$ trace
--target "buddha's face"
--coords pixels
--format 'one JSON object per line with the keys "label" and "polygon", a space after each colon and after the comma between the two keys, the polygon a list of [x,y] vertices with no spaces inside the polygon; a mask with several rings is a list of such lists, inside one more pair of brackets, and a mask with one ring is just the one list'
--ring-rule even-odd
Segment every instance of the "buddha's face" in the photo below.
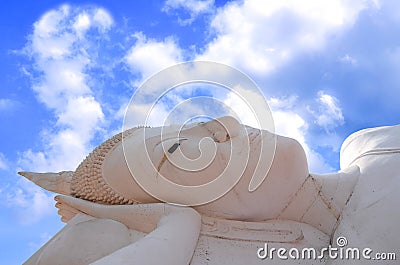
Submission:
{"label": "buddha's face", "polygon": [[[239,123],[233,117],[223,117],[209,122],[194,124],[185,127],[175,126],[139,129],[135,134],[125,140],[125,153],[129,168],[139,185],[151,195],[162,200],[169,202],[188,205],[199,205],[206,204],[200,208],[207,210],[217,207],[225,208],[229,205],[241,203],[242,199],[257,196],[264,198],[274,195],[274,201],[282,197],[288,197],[297,186],[301,185],[303,177],[308,174],[307,166],[303,149],[293,139],[277,136],[269,132],[245,126]],[[262,181],[267,177],[267,186],[264,182],[255,192],[249,192],[249,184],[255,177]],[[281,185],[290,185],[280,189]],[[264,157],[259,154],[264,151]],[[223,177],[228,180],[222,182]]]}
{"label": "buddha's face", "polygon": [[[222,174],[224,170],[228,167],[235,148],[239,144],[245,144],[248,148],[247,137],[247,133],[244,126],[240,124],[232,117],[224,117],[217,120],[192,124],[186,127],[174,126],[159,128],[148,128],[142,132],[148,156],[152,163],[154,170],[164,177],[177,184],[190,186],[206,184],[215,179]],[[248,156],[244,150],[242,154],[243,159],[247,160]]]}
{"label": "buddha's face", "polygon": [[[138,183],[142,184],[142,188],[155,197],[165,201],[190,205],[196,205],[206,203],[221,196],[233,187],[240,178],[246,168],[250,153],[250,148],[247,129],[231,116],[218,119],[203,123],[191,124],[187,126],[168,126],[156,128],[146,128],[140,129],[133,135],[124,140],[126,159],[131,172]],[[184,201],[172,199],[173,194],[183,193],[191,193],[185,198],[196,197],[194,201]],[[164,194],[164,197],[157,195],[158,191]],[[142,154],[137,154],[138,150],[143,150]]]}

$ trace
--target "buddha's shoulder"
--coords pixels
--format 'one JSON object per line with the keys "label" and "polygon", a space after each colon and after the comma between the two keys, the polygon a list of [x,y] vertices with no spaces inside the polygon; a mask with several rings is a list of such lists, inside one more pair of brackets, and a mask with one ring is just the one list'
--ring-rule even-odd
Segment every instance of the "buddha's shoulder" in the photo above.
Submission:
{"label": "buddha's shoulder", "polygon": [[354,164],[356,160],[362,157],[373,155],[383,155],[400,153],[400,125],[396,125],[392,126],[386,126],[371,128],[364,129],[356,132],[347,137],[342,145],[340,153],[340,165],[342,169],[346,168]]}

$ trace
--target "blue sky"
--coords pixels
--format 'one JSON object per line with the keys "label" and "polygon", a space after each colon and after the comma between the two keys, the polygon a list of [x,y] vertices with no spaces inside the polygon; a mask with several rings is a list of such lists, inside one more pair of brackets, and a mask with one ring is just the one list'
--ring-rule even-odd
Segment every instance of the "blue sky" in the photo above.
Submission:
{"label": "blue sky", "polygon": [[[0,208],[1,264],[19,264],[25,260],[43,243],[63,226],[54,207],[53,194],[42,191],[17,175],[16,171],[47,171],[74,170],[77,165],[92,148],[121,129],[124,111],[134,91],[146,78],[175,63],[190,60],[212,60],[233,66],[250,76],[262,90],[273,112],[277,132],[297,139],[305,147],[311,172],[325,173],[339,170],[339,154],[341,143],[351,133],[364,128],[400,124],[400,27],[399,2],[382,0],[348,1],[255,1],[190,1],[169,0],[164,1],[10,1],[1,5],[0,32],[3,37],[0,43],[0,118],[2,129],[0,133]],[[169,104],[186,98],[190,95],[215,95],[212,88],[202,87],[190,93],[179,90],[157,108],[161,113],[168,112]],[[225,94],[220,100],[234,108],[236,101]],[[247,113],[242,113],[245,122]]]}

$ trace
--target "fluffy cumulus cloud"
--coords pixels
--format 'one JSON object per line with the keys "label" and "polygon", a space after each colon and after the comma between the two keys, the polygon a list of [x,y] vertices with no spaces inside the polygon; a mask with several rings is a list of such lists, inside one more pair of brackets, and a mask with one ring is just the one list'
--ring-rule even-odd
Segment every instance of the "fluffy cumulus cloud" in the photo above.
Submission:
{"label": "fluffy cumulus cloud", "polygon": [[20,179],[18,182],[16,187],[8,187],[2,191],[0,191],[1,204],[2,204],[11,209],[17,220],[20,224],[24,225],[28,225],[33,224],[44,218],[49,215],[54,214],[54,202],[52,194],[43,190],[37,186],[25,179]]}
{"label": "fluffy cumulus cloud", "polygon": [[[277,134],[295,139],[302,145],[308,158],[309,168],[310,172],[319,173],[329,172],[333,170],[320,154],[313,149],[307,140],[309,125],[305,118],[300,115],[296,110],[299,106],[298,97],[294,96],[283,98],[279,98],[271,97],[266,101],[271,109],[274,123],[273,128]],[[261,104],[264,99],[260,98],[260,95],[238,89],[235,91],[245,97],[248,101],[245,101],[235,93],[228,93],[223,103],[228,106],[231,111],[232,109],[232,115],[237,117],[242,123],[258,128],[262,127],[258,119],[260,114],[257,115],[254,107]],[[271,128],[263,128],[267,129],[271,130]]]}
{"label": "fluffy cumulus cloud", "polygon": [[[94,67],[99,67],[96,46],[100,40],[107,37],[107,33],[113,25],[113,19],[107,11],[101,8],[93,7],[81,8],[64,5],[56,9],[46,12],[33,26],[33,30],[23,51],[27,56],[31,57],[33,67],[29,70],[23,69],[31,79],[33,89],[39,101],[45,105],[53,118],[41,132],[41,143],[36,145],[35,149],[30,149],[21,153],[18,164],[21,170],[42,172],[68,170],[73,170],[91,149],[91,142],[103,124],[104,115],[101,103],[96,97],[96,91],[92,86],[94,79],[87,73]],[[12,208],[20,223],[25,224],[34,223],[54,212],[54,203],[52,195],[22,178],[17,184],[2,192],[1,196],[7,207]],[[6,167],[4,157],[0,155],[0,168]],[[9,101],[3,101],[2,105],[8,105]]]}
{"label": "fluffy cumulus cloud", "polygon": [[272,119],[266,119],[268,115],[273,116],[266,105],[268,104],[266,100],[261,92],[253,91],[239,87],[235,87],[233,92],[229,92],[223,102],[227,107],[230,111],[230,115],[234,116],[243,124],[256,128],[260,128],[270,130],[274,130],[275,125],[271,124]]}
{"label": "fluffy cumulus cloud", "polygon": [[125,61],[132,71],[139,74],[141,77],[135,80],[134,85],[138,85],[140,82],[161,70],[173,65],[183,60],[183,52],[175,40],[171,37],[161,41],[147,38],[142,32],[136,32],[134,35],[136,42],[126,54]]}
{"label": "fluffy cumulus cloud", "polygon": [[[306,53],[323,50],[331,40],[353,26],[361,11],[371,7],[378,7],[377,3],[370,1],[326,1],[322,2],[317,0],[301,1],[290,0],[280,1],[272,1],[252,0],[228,2],[225,6],[215,9],[212,1],[180,1],[172,0],[166,1],[163,11],[171,13],[173,10],[184,9],[191,14],[191,23],[194,17],[207,12],[211,15],[208,31],[213,38],[196,54],[192,54],[186,57],[201,60],[209,60],[225,63],[236,67],[257,78],[261,86],[268,75],[282,69],[297,57]],[[344,124],[344,115],[340,107],[339,99],[320,90],[311,106],[301,102],[303,98],[293,96],[282,99],[274,97],[267,98],[272,110],[277,133],[297,139],[304,147],[310,162],[310,169],[314,172],[325,172],[333,170],[317,151],[319,143],[312,147],[309,143],[309,132],[311,126],[320,126],[329,135],[337,127]],[[184,59],[185,50],[181,49],[175,39],[171,37],[161,41],[149,39],[142,33],[136,33],[137,42],[126,55],[126,61],[132,71],[141,75],[140,81],[162,69]],[[229,108],[246,124],[259,127],[258,122],[246,104],[233,93],[225,93],[225,97],[218,97]],[[345,53],[338,61],[344,63],[353,65],[357,64],[357,59]],[[158,106],[163,116],[168,115],[168,106],[162,104]],[[135,111],[143,111],[144,106],[137,106]],[[211,95],[216,96],[216,91],[210,90]],[[311,112],[314,122],[308,116]],[[334,145],[339,145],[336,137]],[[332,146],[335,151],[339,146]]]}
{"label": "fluffy cumulus cloud", "polygon": [[[297,58],[311,52],[319,52],[328,46],[330,40],[342,35],[354,25],[362,11],[368,8],[375,8],[379,7],[378,3],[371,1],[321,1],[316,0],[302,1],[287,0],[279,1],[245,0],[247,1],[233,1],[218,9],[211,21],[210,32],[214,37],[197,55],[197,59],[213,60],[225,63],[236,67],[256,78],[260,86],[273,74],[283,69]],[[339,99],[323,91],[319,91],[313,100],[312,95],[305,99],[303,94],[298,97],[287,97],[282,99],[271,96],[267,97],[273,113],[277,133],[294,138],[302,144],[308,156],[311,171],[320,173],[334,170],[316,150],[321,146],[328,146],[317,142],[311,145],[311,127],[317,126],[323,128],[327,135],[323,137],[333,150],[337,150],[340,143],[334,133],[335,128],[344,124],[344,115],[341,109]],[[343,64],[357,65],[357,58],[346,53],[337,60]],[[227,104],[231,101],[228,95]],[[314,101],[309,104],[304,102]]]}
{"label": "fluffy cumulus cloud", "polygon": [[351,26],[356,19],[360,11],[368,6],[368,1],[341,1],[333,0],[325,1],[313,0],[303,1],[289,0],[279,1],[248,0],[244,1],[235,1],[218,10],[210,25],[215,37],[207,46],[203,53],[198,58],[216,60],[239,67],[255,74],[264,74],[269,73],[287,62],[300,53],[319,49],[325,45],[330,37]]}
{"label": "fluffy cumulus cloud", "polygon": [[212,11],[214,6],[214,0],[166,0],[164,6],[161,10],[167,13],[171,13],[175,10],[182,10],[188,13],[189,18],[183,18],[178,16],[178,22],[182,25],[188,25],[192,23],[200,14],[208,13]]}
{"label": "fluffy cumulus cloud", "polygon": [[270,98],[268,101],[273,113],[276,131],[277,134],[295,139],[302,145],[307,156],[310,172],[317,173],[325,173],[333,170],[320,154],[314,150],[308,141],[308,135],[309,125],[305,118],[298,114],[296,110],[298,106],[298,97],[294,96],[292,96],[285,98]]}
{"label": "fluffy cumulus cloud", "polygon": [[319,91],[318,94],[319,111],[316,113],[314,113],[316,120],[315,122],[329,132],[336,127],[344,124],[344,119],[341,108],[340,108],[338,99],[337,98],[322,91]]}
{"label": "fluffy cumulus cloud", "polygon": [[[163,40],[157,40],[148,38],[141,32],[137,32],[133,35],[136,40],[134,45],[128,50],[123,60],[133,74],[133,78],[131,81],[131,86],[135,88],[139,87],[148,78],[162,70],[183,61],[183,51],[172,36]],[[123,118],[128,109],[125,122],[125,126],[130,127],[140,125],[144,125],[147,115],[150,114],[146,121],[146,125],[157,126],[163,125],[168,114],[168,106],[161,103],[155,105],[153,109],[152,108],[153,102],[144,102],[135,102],[135,105],[129,104],[129,110],[127,104],[122,105],[118,112],[118,117]],[[178,96],[175,92],[165,97],[172,98]],[[153,91],[144,91],[144,94],[151,95]]]}
{"label": "fluffy cumulus cloud", "polygon": [[103,8],[90,7],[83,9],[64,5],[57,9],[48,11],[34,24],[33,31],[24,50],[33,60],[34,67],[32,75],[32,86],[39,100],[54,114],[55,122],[51,127],[43,130],[42,135],[43,142],[42,150],[27,150],[21,157],[20,164],[25,169],[39,171],[52,171],[74,169],[82,158],[89,152],[90,142],[103,121],[104,116],[101,104],[96,98],[91,83],[91,78],[87,73],[92,67],[96,67],[96,52],[92,52],[94,44],[91,40],[102,39],[113,24],[112,17]]}

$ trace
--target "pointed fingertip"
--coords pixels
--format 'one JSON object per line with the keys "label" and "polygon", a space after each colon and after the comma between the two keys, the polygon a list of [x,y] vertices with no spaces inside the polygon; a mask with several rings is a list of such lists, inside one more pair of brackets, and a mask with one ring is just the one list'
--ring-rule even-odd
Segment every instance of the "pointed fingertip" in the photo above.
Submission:
{"label": "pointed fingertip", "polygon": [[19,171],[18,173],[17,171],[18,174],[28,179],[29,180],[33,179],[32,178],[32,174],[30,174],[30,172]]}
{"label": "pointed fingertip", "polygon": [[26,172],[20,171],[19,171],[16,173],[22,176],[24,176],[24,173]]}

